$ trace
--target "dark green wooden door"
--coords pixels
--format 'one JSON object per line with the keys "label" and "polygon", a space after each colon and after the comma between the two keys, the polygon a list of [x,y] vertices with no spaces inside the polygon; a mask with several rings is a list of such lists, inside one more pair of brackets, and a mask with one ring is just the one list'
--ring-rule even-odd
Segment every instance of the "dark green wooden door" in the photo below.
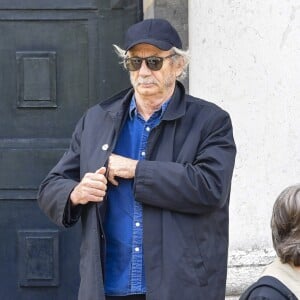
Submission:
{"label": "dark green wooden door", "polygon": [[36,192],[41,181],[65,151],[76,123],[88,107],[128,85],[127,75],[120,67],[112,48],[113,43],[122,44],[124,31],[129,25],[142,19],[142,0],[2,0],[0,4],[0,296],[0,300],[39,299],[76,299],[79,281],[78,266],[79,260],[80,226],[65,230],[54,226],[39,209],[36,202]]}

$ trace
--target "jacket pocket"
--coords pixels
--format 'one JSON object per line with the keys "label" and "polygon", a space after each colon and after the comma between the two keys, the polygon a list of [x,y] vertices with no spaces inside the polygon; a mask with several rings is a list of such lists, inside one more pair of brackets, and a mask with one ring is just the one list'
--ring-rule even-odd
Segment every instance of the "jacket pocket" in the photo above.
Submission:
{"label": "jacket pocket", "polygon": [[[179,277],[183,280],[191,284],[197,285],[200,286],[204,286],[208,284],[207,278],[207,274],[205,266],[202,257],[198,250],[198,253],[190,253],[192,249],[189,248],[185,249],[185,253],[186,252],[180,259],[179,263],[182,268]],[[197,245],[195,248],[197,249]]]}
{"label": "jacket pocket", "polygon": [[176,265],[174,268],[176,274],[174,274],[177,278],[191,285],[204,286],[208,284],[208,274],[204,262],[203,257],[194,232],[193,227],[194,223],[193,216],[177,215],[173,214],[172,223],[173,223],[172,230],[168,237],[170,242],[172,245],[170,254],[173,258]]}

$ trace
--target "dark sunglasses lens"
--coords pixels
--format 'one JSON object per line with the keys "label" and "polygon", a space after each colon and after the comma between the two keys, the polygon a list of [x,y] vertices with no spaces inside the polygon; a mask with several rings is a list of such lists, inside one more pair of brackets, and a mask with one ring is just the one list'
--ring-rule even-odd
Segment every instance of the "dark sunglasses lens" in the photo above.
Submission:
{"label": "dark sunglasses lens", "polygon": [[137,57],[126,58],[125,63],[127,70],[132,71],[136,71],[140,69],[142,64],[142,61],[145,60],[146,62],[147,67],[151,70],[156,71],[161,69],[163,64],[163,59],[164,58],[152,56],[154,57],[141,58]]}
{"label": "dark sunglasses lens", "polygon": [[140,58],[127,58],[125,61],[126,68],[130,71],[136,71],[140,69],[142,63],[142,59]]}
{"label": "dark sunglasses lens", "polygon": [[161,69],[163,62],[163,58],[159,57],[148,57],[146,60],[147,67],[152,70],[156,71]]}

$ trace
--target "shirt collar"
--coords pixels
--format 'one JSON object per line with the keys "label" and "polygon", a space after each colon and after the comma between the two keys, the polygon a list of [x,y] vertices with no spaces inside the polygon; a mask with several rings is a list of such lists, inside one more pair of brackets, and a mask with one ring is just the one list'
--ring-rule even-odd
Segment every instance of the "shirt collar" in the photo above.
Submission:
{"label": "shirt collar", "polygon": [[[136,101],[134,95],[133,95],[130,103],[129,112],[129,116],[132,121],[133,117],[137,115]],[[171,98],[169,99],[163,103],[161,107],[156,111],[155,110],[155,114],[157,111],[159,114],[159,118],[161,119],[171,99]]]}

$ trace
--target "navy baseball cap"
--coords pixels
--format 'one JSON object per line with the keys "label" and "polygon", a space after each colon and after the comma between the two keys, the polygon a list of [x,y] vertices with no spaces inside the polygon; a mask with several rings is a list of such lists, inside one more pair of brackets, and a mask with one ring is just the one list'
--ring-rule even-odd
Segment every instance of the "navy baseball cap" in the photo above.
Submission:
{"label": "navy baseball cap", "polygon": [[182,49],[182,43],[178,33],[175,29],[167,20],[161,19],[147,19],[130,26],[125,35],[125,50],[127,51],[137,44],[145,43],[150,44],[160,49],[165,51],[169,50],[173,47],[177,48]]}

